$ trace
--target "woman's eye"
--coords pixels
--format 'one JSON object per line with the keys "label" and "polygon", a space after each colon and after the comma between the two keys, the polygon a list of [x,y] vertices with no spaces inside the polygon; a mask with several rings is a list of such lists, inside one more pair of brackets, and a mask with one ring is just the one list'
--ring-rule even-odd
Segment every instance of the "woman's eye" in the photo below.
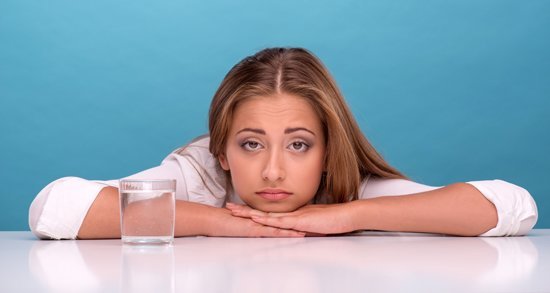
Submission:
{"label": "woman's eye", "polygon": [[290,146],[289,146],[291,150],[299,152],[304,152],[308,150],[309,148],[309,144],[308,146],[305,142],[297,141],[292,143],[291,142]]}
{"label": "woman's eye", "polygon": [[261,146],[258,142],[252,141],[246,141],[241,145],[245,150],[249,151],[253,151],[257,150],[261,148]]}

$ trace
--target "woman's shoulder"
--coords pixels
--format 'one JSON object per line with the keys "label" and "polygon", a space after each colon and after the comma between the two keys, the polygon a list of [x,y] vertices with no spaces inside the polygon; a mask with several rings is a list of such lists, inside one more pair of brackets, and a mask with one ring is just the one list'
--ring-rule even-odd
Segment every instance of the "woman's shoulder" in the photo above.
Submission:
{"label": "woman's shoulder", "polygon": [[165,161],[176,161],[182,171],[184,179],[186,182],[187,190],[190,200],[217,206],[221,206],[226,195],[226,177],[223,170],[220,166],[218,160],[210,153],[209,146],[210,139],[209,135],[203,135],[194,139],[189,143],[173,151],[166,157]]}
{"label": "woman's shoulder", "polygon": [[212,154],[209,149],[209,145],[210,139],[209,135],[203,135],[194,139],[189,143],[171,152],[165,160],[175,159],[181,163],[184,162],[193,166],[198,171],[201,173],[207,172],[217,176],[223,176],[217,159]]}
{"label": "woman's shoulder", "polygon": [[193,152],[212,156],[212,155],[209,150],[210,137],[208,134],[204,134],[195,138],[190,142],[187,144],[182,146],[171,152],[171,154],[185,155],[189,153],[189,152]]}
{"label": "woman's shoulder", "polygon": [[377,176],[371,176],[366,177],[362,182],[359,193],[359,198],[369,198],[381,196],[400,195],[417,193],[436,189],[441,187],[432,186],[412,181],[407,179],[393,178],[384,178]]}

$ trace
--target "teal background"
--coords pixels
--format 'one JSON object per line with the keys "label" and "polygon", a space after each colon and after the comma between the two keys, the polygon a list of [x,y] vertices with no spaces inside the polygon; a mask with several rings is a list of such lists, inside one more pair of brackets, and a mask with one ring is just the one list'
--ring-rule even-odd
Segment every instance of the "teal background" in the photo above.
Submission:
{"label": "teal background", "polygon": [[122,177],[159,164],[169,152],[207,130],[207,112],[210,99],[227,71],[243,57],[269,46],[302,46],[311,50],[323,60],[338,82],[363,130],[388,161],[417,181],[433,185],[444,185],[452,182],[499,178],[526,187],[537,200],[540,216],[537,228],[550,228],[549,168],[550,132],[550,1],[252,1],[120,1],[2,0],[0,4],[0,175],[2,186],[0,197],[0,230],[27,230],[28,205],[43,186],[62,176],[77,176],[89,179],[110,179]]}

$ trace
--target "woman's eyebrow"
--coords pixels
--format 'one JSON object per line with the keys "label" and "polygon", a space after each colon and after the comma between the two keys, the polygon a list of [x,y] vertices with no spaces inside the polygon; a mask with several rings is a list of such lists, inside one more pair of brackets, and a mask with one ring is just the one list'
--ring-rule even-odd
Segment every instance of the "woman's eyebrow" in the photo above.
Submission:
{"label": "woman's eyebrow", "polygon": [[305,131],[310,133],[315,136],[315,133],[312,131],[306,128],[302,127],[297,127],[295,128],[286,128],[284,132],[285,134],[289,134],[298,131]]}
{"label": "woman's eyebrow", "polygon": [[[305,131],[310,133],[315,136],[315,133],[312,131],[306,128],[302,127],[297,127],[293,128],[287,128],[284,130],[284,134],[288,134],[293,133],[299,131]],[[242,132],[251,132],[263,135],[266,135],[266,131],[262,129],[256,128],[244,128],[240,130],[235,134],[238,134]]]}
{"label": "woman's eyebrow", "polygon": [[242,132],[251,132],[259,134],[264,135],[266,134],[265,130],[257,128],[244,128],[240,130],[235,134],[238,134]]}

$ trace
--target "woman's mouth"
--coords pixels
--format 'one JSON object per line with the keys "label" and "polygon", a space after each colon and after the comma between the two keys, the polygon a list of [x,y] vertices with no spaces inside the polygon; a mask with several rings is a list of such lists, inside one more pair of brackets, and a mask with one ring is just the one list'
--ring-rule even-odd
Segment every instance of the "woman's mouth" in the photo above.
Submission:
{"label": "woman's mouth", "polygon": [[281,189],[265,189],[258,192],[256,192],[256,194],[265,199],[270,201],[274,201],[283,200],[293,194],[291,193]]}

